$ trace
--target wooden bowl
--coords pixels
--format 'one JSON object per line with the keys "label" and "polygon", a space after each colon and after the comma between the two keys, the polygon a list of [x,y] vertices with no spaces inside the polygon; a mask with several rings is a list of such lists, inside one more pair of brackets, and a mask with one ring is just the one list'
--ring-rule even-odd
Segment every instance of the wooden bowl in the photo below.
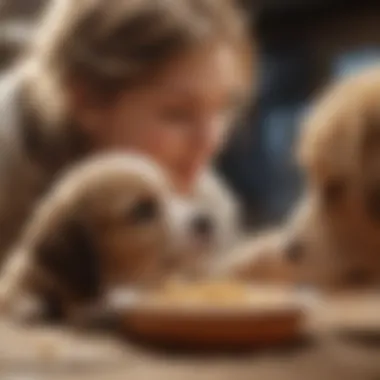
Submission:
{"label": "wooden bowl", "polygon": [[126,309],[124,324],[125,330],[136,336],[155,343],[170,345],[205,346],[226,346],[231,347],[263,345],[271,345],[291,341],[301,334],[305,313],[305,302],[295,293],[288,289],[240,284],[203,283],[177,286],[150,294],[138,294]]}

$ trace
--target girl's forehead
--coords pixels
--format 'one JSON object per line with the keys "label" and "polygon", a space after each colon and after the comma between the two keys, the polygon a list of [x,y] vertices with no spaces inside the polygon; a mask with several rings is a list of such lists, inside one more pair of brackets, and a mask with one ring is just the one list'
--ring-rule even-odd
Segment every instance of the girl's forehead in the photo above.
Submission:
{"label": "girl's forehead", "polygon": [[152,85],[159,87],[161,91],[165,90],[176,93],[193,94],[200,91],[209,92],[215,90],[233,92],[238,92],[240,88],[247,86],[247,75],[243,71],[240,59],[233,49],[227,46],[221,45],[207,47],[185,54],[173,60],[163,67],[155,76],[152,81]]}

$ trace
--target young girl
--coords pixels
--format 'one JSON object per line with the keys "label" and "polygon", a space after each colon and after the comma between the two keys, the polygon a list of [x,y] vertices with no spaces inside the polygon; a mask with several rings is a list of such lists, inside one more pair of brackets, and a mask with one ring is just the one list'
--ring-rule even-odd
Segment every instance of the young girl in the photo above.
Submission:
{"label": "young girl", "polygon": [[179,192],[191,194],[208,185],[202,179],[214,156],[218,153],[229,134],[232,122],[247,98],[251,85],[251,52],[249,40],[242,16],[232,0],[55,0],[46,14],[36,39],[22,65],[4,80],[0,101],[0,234],[0,248],[2,253],[17,236],[37,199],[41,197],[62,169],[87,155],[100,150],[139,150],[153,157],[169,171]]}

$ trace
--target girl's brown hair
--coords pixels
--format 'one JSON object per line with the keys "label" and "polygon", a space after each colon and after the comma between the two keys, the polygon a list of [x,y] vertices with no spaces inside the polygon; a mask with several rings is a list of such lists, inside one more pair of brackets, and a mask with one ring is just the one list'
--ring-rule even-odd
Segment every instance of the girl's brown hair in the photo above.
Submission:
{"label": "girl's brown hair", "polygon": [[[197,46],[208,43],[214,40],[224,41],[233,47],[242,58],[241,62],[249,63],[251,56],[250,44],[243,14],[234,0],[53,0],[53,4],[48,10],[40,29],[32,56],[33,67],[40,73],[35,78],[34,84],[42,88],[59,90],[65,92],[65,87],[70,83],[78,83],[85,86],[92,94],[107,99],[133,84],[143,82],[145,77],[150,75],[171,58]],[[50,83],[43,84],[42,77]]]}

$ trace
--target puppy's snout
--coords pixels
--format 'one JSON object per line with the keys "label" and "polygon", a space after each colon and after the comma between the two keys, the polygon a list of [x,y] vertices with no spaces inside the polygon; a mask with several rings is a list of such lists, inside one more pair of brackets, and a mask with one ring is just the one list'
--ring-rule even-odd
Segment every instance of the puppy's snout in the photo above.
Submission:
{"label": "puppy's snout", "polygon": [[287,243],[285,247],[285,254],[286,260],[287,260],[292,263],[298,263],[302,261],[304,257],[305,253],[305,247],[304,243],[300,240],[295,239]]}
{"label": "puppy's snout", "polygon": [[197,215],[193,220],[191,225],[192,231],[196,236],[204,238],[208,238],[212,236],[214,232],[215,226],[213,221],[211,217],[207,215]]}

